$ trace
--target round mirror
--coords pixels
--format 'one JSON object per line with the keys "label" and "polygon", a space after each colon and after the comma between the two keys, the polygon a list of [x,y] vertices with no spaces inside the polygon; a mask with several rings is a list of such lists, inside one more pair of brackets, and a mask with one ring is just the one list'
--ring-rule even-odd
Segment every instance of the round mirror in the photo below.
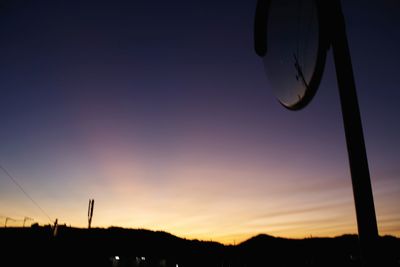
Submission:
{"label": "round mirror", "polygon": [[268,14],[265,16],[266,20],[265,34],[267,51],[263,58],[265,69],[270,85],[281,104],[290,109],[299,109],[305,106],[313,97],[318,87],[322,74],[326,57],[326,45],[324,45],[321,36],[322,31],[320,26],[318,10],[316,0],[273,0],[269,2]]}

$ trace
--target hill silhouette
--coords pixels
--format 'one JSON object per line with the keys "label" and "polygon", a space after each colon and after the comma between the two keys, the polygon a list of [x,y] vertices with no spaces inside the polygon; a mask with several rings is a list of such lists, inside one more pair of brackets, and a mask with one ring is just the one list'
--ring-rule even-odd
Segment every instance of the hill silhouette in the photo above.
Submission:
{"label": "hill silhouette", "polygon": [[[237,245],[225,245],[215,242],[183,239],[165,232],[140,229],[126,229],[117,227],[84,229],[60,226],[56,237],[54,237],[50,226],[35,226],[28,228],[0,228],[0,239],[3,245],[2,254],[3,266],[157,266],[161,267],[202,266],[300,266],[360,266],[357,235],[345,235],[333,238],[319,238],[291,239],[275,237],[263,234],[253,237]],[[382,261],[381,266],[400,266],[400,239],[389,236],[380,237],[379,254]],[[19,255],[12,258],[8,255]]]}

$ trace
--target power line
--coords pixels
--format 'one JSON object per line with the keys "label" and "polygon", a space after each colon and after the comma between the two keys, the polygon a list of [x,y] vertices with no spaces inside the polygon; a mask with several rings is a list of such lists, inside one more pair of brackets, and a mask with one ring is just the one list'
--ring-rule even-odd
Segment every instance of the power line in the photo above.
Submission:
{"label": "power line", "polygon": [[3,171],[11,180],[24,194],[44,215],[48,218],[51,223],[53,222],[49,215],[45,212],[43,208],[29,195],[12,175],[1,165],[0,164],[0,169],[4,170]]}

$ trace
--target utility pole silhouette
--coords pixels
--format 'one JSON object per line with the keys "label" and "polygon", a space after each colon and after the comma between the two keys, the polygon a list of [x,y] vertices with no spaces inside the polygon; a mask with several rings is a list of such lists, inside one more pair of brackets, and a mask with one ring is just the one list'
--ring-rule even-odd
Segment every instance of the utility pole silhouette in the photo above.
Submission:
{"label": "utility pole silhouette", "polygon": [[25,227],[25,225],[26,221],[33,221],[33,219],[29,217],[27,217],[25,216],[23,220],[23,227]]}
{"label": "utility pole silhouette", "polygon": [[53,229],[53,237],[56,237],[58,233],[58,220],[57,217],[54,223],[52,231]]}
{"label": "utility pole silhouette", "polygon": [[91,227],[91,224],[93,215],[94,203],[94,199],[89,199],[88,214],[88,229],[92,228]]}
{"label": "utility pole silhouette", "polygon": [[10,217],[6,217],[5,222],[5,223],[4,227],[8,227],[7,226],[8,221],[14,221],[15,223],[16,220]]}

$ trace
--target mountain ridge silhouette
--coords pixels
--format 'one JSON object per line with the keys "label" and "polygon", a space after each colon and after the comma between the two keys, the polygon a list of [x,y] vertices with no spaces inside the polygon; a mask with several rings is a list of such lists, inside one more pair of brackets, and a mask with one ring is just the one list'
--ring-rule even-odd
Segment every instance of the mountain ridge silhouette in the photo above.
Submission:
{"label": "mountain ridge silhouette", "polygon": [[[9,261],[7,266],[25,266],[29,265],[54,266],[157,266],[162,267],[177,266],[242,266],[319,266],[360,266],[358,239],[357,235],[343,235],[335,237],[312,237],[301,239],[295,239],[276,237],[266,234],[258,234],[236,245],[226,245],[213,241],[181,238],[164,231],[155,231],[143,229],[128,229],[119,227],[95,228],[90,229],[59,226],[57,236],[53,236],[51,225],[43,226],[33,225],[32,227],[18,228],[0,228],[0,240],[5,244],[24,244],[25,249],[19,250],[18,265],[13,258],[7,259],[3,256],[3,261]],[[382,258],[382,266],[399,266],[400,260],[400,239],[393,236],[382,236],[379,240]],[[16,246],[6,246],[2,250],[2,255],[14,255]]]}

